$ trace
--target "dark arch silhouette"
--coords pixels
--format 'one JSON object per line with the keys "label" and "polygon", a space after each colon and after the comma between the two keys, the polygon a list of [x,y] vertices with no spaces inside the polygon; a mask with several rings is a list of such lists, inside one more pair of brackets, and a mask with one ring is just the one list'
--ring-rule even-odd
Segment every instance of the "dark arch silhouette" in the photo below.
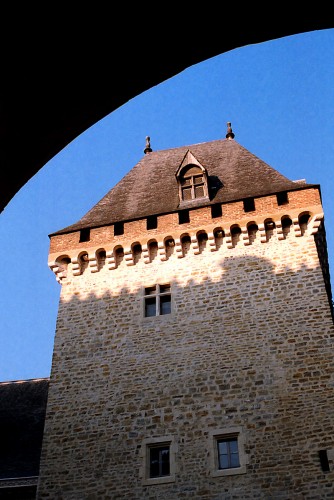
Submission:
{"label": "dark arch silhouette", "polygon": [[0,213],[21,187],[49,161],[80,134],[134,97],[176,75],[191,66],[239,47],[301,33],[334,27],[332,16],[322,14],[321,19],[317,19],[317,12],[293,18],[285,8],[272,13],[268,21],[255,10],[247,18],[247,29],[232,5],[215,23],[214,29],[202,19],[202,9],[189,20],[179,16],[166,18],[164,12],[159,16],[155,14],[138,16],[137,27],[127,25],[128,20],[125,12],[120,16],[114,16],[108,32],[99,33],[98,29],[93,33],[92,28],[77,30],[80,20],[66,28],[62,25],[46,26],[28,25],[35,36],[21,36],[19,48],[7,54],[13,39],[8,39],[1,47],[1,103],[0,124],[2,180],[0,184]]}

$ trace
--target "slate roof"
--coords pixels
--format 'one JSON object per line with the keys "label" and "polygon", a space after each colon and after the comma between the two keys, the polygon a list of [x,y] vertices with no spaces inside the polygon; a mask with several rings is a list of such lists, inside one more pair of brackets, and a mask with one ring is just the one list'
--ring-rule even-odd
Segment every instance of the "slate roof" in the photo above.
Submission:
{"label": "slate roof", "polygon": [[90,228],[112,224],[116,222],[132,220],[149,216],[173,212],[181,210],[176,172],[188,151],[194,156],[207,171],[209,184],[210,200],[201,200],[192,204],[190,208],[218,203],[226,203],[252,197],[257,197],[284,191],[290,191],[312,186],[311,184],[299,184],[288,179],[235,141],[233,133],[225,139],[218,140],[148,153],[85,215],[76,223],[54,233],[52,235],[70,232],[86,228]]}
{"label": "slate roof", "polygon": [[22,478],[38,476],[47,400],[49,383],[49,379],[34,379],[28,380],[0,383],[0,476],[0,480],[11,478]]}

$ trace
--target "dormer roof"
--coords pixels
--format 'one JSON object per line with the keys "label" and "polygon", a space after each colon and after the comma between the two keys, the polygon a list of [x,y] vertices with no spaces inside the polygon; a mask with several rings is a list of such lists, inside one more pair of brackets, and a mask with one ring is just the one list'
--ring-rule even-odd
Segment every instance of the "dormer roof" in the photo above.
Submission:
{"label": "dormer roof", "polygon": [[219,203],[226,203],[252,197],[259,197],[285,191],[303,189],[315,185],[296,183],[283,175],[243,147],[235,140],[231,129],[224,139],[164,150],[152,151],[149,141],[144,156],[99,202],[76,223],[54,233],[52,235],[75,231],[85,228],[91,228],[138,219],[154,215],[159,215],[179,211],[182,207],[178,179],[178,175],[187,162],[198,166],[206,173],[208,186],[208,196],[192,201],[191,208]]}

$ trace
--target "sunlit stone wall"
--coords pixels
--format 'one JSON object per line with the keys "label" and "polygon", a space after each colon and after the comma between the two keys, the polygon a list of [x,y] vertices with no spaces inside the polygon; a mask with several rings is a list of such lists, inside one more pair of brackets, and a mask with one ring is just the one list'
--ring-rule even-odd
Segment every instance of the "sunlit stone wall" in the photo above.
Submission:
{"label": "sunlit stone wall", "polygon": [[[78,244],[78,234],[56,236],[51,243],[49,264],[60,284],[61,294],[57,324],[40,474],[38,499],[103,499],[225,499],[229,498],[322,499],[333,497],[334,399],[333,321],[314,237],[323,217],[321,206],[312,191],[305,206],[300,201],[291,207],[263,206],[260,213],[239,215],[235,212],[228,220],[212,220],[208,209],[201,209],[192,215],[189,227],[178,224],[176,213],[159,219],[158,229],[148,234],[144,221],[132,221],[131,229],[114,241],[110,227],[93,230],[90,241]],[[212,434],[216,431],[240,428],[244,441],[245,474],[216,475]],[[164,440],[167,435],[173,439],[175,475],[172,481],[148,485],[145,466],[145,442],[151,438]],[[144,288],[157,284],[171,284],[172,309],[170,314],[148,318],[144,316]],[[330,471],[322,471],[318,450],[326,450]],[[311,214],[307,227],[302,229],[298,221],[304,210]],[[282,217],[286,213],[292,220],[289,231],[282,231]],[[253,220],[259,228],[251,236],[247,227]],[[157,241],[156,251],[148,251],[151,238]],[[264,227],[268,218],[274,221],[274,229]],[[116,258],[113,252],[118,245],[124,251]],[[233,223],[241,230],[231,235]],[[61,268],[59,258],[68,257]]]}

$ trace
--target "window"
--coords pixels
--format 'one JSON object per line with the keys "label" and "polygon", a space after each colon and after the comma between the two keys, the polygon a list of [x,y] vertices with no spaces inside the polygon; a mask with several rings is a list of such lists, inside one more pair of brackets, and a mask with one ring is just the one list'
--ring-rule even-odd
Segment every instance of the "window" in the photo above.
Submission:
{"label": "window", "polygon": [[211,431],[210,435],[212,440],[211,461],[211,470],[212,476],[220,476],[246,473],[247,456],[244,450],[244,437],[242,432],[242,428],[236,427],[234,428],[224,429],[216,431]]}
{"label": "window", "polygon": [[189,223],[190,221],[189,210],[183,210],[179,212],[178,211],[179,220],[179,224]]}
{"label": "window", "polygon": [[156,223],[158,222],[156,214],[148,217],[147,218],[146,222],[147,230],[153,229],[156,229],[158,224]]}
{"label": "window", "polygon": [[255,203],[254,198],[248,198],[244,200],[243,199],[244,211],[244,212],[248,212],[255,211]]}
{"label": "window", "polygon": [[190,165],[188,169],[183,171],[183,175],[180,176],[181,198],[183,201],[187,201],[207,196],[206,182],[204,174],[200,168],[194,165]]}
{"label": "window", "polygon": [[80,237],[79,242],[86,242],[90,240],[90,230],[89,228],[85,228],[80,230]]}
{"label": "window", "polygon": [[189,150],[183,160],[176,174],[179,188],[179,198],[181,204],[191,202],[205,198],[209,199],[208,182],[208,178],[206,170],[193,155]]}
{"label": "window", "polygon": [[141,450],[142,460],[143,458],[141,473],[143,484],[150,485],[174,482],[175,480],[175,461],[176,447],[173,436],[163,436],[165,437],[153,438],[149,438],[144,440]]}
{"label": "window", "polygon": [[329,472],[330,470],[329,462],[328,457],[327,450],[319,450],[319,456],[321,468],[323,472]]}
{"label": "window", "polygon": [[215,205],[211,205],[211,217],[213,218],[217,218],[222,216],[222,205],[220,204],[213,204]]}
{"label": "window", "polygon": [[164,445],[162,446],[149,446],[149,477],[152,478],[167,476],[170,474],[170,445]]}
{"label": "window", "polygon": [[240,466],[239,458],[238,443],[237,437],[233,437],[229,438],[223,438],[217,440],[218,462],[218,469],[225,469],[232,468]]}
{"label": "window", "polygon": [[119,235],[123,235],[124,233],[124,223],[122,222],[116,222],[114,225],[114,234],[115,236]]}
{"label": "window", "polygon": [[164,285],[157,285],[150,287],[145,288],[144,301],[144,313],[145,317],[150,317],[164,315],[171,313],[171,288],[169,284]]}
{"label": "window", "polygon": [[278,205],[283,205],[288,204],[288,193],[286,192],[281,192],[276,194],[277,202]]}

